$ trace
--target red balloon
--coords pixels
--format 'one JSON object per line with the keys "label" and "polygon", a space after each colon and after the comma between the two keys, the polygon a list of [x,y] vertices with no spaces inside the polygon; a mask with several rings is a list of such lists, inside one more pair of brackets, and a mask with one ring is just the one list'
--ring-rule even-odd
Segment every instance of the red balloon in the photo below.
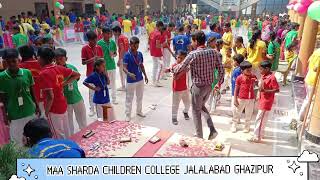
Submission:
{"label": "red balloon", "polygon": [[99,4],[100,4],[100,0],[96,0],[96,3]]}
{"label": "red balloon", "polygon": [[58,0],[59,3],[63,4],[63,0]]}

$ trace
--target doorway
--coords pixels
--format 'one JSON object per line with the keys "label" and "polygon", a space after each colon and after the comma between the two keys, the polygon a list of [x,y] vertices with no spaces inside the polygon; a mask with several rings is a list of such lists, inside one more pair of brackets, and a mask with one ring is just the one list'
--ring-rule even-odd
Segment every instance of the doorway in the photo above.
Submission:
{"label": "doorway", "polygon": [[43,19],[45,16],[49,16],[48,4],[46,3],[40,3],[36,2],[35,4],[34,2],[35,8],[35,12],[38,18],[41,18],[41,21],[42,19],[43,21],[42,17]]}

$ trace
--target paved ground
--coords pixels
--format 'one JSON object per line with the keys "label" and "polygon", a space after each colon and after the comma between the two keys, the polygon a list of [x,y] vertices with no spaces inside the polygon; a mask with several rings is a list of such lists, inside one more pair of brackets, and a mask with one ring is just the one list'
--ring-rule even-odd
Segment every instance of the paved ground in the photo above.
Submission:
{"label": "paved ground", "polygon": [[[297,143],[294,131],[289,129],[289,124],[294,113],[293,108],[293,102],[291,94],[291,88],[287,87],[281,87],[281,92],[277,95],[277,99],[274,105],[272,116],[267,124],[265,141],[261,144],[251,144],[246,140],[251,136],[240,131],[236,133],[231,133],[229,129],[231,127],[230,123],[232,115],[230,108],[231,101],[230,94],[224,95],[222,98],[221,103],[212,117],[215,125],[218,130],[219,134],[216,140],[220,142],[231,143],[232,147],[231,156],[251,156],[256,155],[266,156],[297,155]],[[179,125],[177,126],[172,125],[171,120],[171,79],[162,81],[164,87],[156,88],[150,85],[146,85],[145,88],[143,102],[144,111],[148,117],[142,119],[134,116],[133,121],[146,125],[177,132],[192,136],[194,133],[194,127],[192,119],[188,121],[183,120],[182,111],[181,109],[178,119],[179,119]],[[89,111],[88,98],[88,90],[82,83],[85,77],[85,67],[81,63],[81,45],[76,43],[65,46],[68,52],[69,62],[77,67],[82,76],[79,82],[79,88],[85,100],[88,114]],[[115,108],[117,119],[121,120],[125,118],[124,110],[125,98],[125,92],[117,92],[117,96],[119,104],[114,106]],[[144,60],[147,73],[151,80],[152,62],[150,55],[146,51],[145,45],[146,39],[141,37],[140,49],[144,54]],[[206,138],[208,135],[208,129],[205,122],[203,122],[204,128],[204,134]],[[117,86],[120,86],[119,74],[117,74]],[[157,104],[156,110],[152,110],[151,108],[153,104]],[[89,122],[92,122],[96,119],[87,117]],[[134,103],[132,112],[135,112]],[[184,106],[181,102],[180,107]],[[189,114],[191,117],[191,109]]]}

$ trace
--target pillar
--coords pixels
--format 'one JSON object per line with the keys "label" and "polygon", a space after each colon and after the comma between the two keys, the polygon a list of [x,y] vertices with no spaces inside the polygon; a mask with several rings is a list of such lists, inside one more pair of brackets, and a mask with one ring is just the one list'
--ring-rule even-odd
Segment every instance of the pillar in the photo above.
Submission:
{"label": "pillar", "polygon": [[129,0],[123,0],[124,6],[124,13],[127,14],[128,13],[128,9],[126,8],[128,1]]}
{"label": "pillar", "polygon": [[253,3],[255,4],[252,4],[251,13],[251,17],[253,21],[256,17],[256,15],[257,3]]}
{"label": "pillar", "polygon": [[53,9],[56,20],[56,23],[58,23],[58,19],[60,15],[60,9],[59,8],[55,6],[55,3],[59,1],[56,0],[51,1],[53,2]]}
{"label": "pillar", "polygon": [[148,11],[148,0],[144,0],[144,14],[147,15]]}
{"label": "pillar", "polygon": [[164,0],[161,0],[161,6],[160,4],[161,8],[160,7],[161,10],[161,14],[163,12],[164,8]]}
{"label": "pillar", "polygon": [[320,84],[318,78],[319,80],[319,73],[317,78],[318,82],[316,87],[317,87],[315,91],[315,98],[313,107],[311,113],[311,117],[310,124],[308,132],[309,133],[315,136],[320,137],[320,110],[319,112],[320,106]]}
{"label": "pillar", "polygon": [[297,69],[297,76],[305,77],[307,71],[308,61],[309,58],[313,52],[315,47],[316,40],[318,29],[318,22],[311,19],[312,18],[306,17],[304,24],[304,26],[302,36],[300,47],[301,47],[299,53],[299,59]]}
{"label": "pillar", "polygon": [[304,27],[304,23],[306,18],[306,14],[301,14],[303,15],[300,14],[298,18],[298,22],[300,26],[298,32],[298,39],[301,39],[302,37]]}
{"label": "pillar", "polygon": [[175,0],[173,0],[172,11],[175,12],[177,8],[177,1]]}

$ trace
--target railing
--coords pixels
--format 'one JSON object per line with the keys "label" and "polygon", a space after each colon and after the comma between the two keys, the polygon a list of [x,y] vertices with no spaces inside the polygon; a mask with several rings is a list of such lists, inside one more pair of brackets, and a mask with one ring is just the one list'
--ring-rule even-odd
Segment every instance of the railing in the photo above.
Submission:
{"label": "railing", "polygon": [[261,0],[246,0],[248,1],[243,1],[240,6],[240,8],[241,10],[246,8],[252,5],[253,4],[254,4],[260,1]]}

